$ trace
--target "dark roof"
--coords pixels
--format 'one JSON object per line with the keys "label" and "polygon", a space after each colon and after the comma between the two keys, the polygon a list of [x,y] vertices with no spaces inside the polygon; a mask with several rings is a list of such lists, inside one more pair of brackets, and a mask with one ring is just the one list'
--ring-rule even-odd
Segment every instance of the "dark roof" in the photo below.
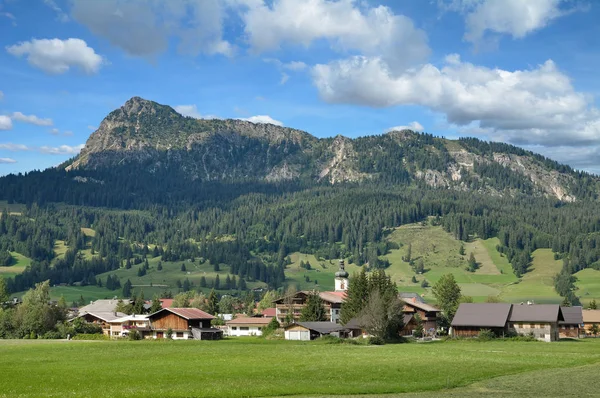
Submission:
{"label": "dark roof", "polygon": [[358,318],[352,318],[351,320],[346,323],[345,327],[348,329],[358,329],[362,330],[362,329],[359,323]]}
{"label": "dark roof", "polygon": [[494,327],[504,327],[509,316],[511,308],[511,304],[501,303],[461,303],[452,321],[452,326]]}
{"label": "dark roof", "polygon": [[211,319],[215,319],[215,317],[199,309],[195,308],[164,308],[150,315],[149,318],[155,317],[155,315],[165,311],[173,313],[179,316],[188,320],[205,319],[203,320]]}
{"label": "dark roof", "polygon": [[583,324],[583,312],[581,306],[565,307],[561,307],[561,311],[565,320],[558,323],[561,324],[575,324],[579,325]]}
{"label": "dark roof", "polygon": [[424,301],[422,297],[417,293],[404,292],[400,292],[399,294],[400,298],[404,300],[407,299],[413,299],[413,298],[422,303],[424,303]]}
{"label": "dark roof", "polygon": [[540,304],[528,305],[524,304],[522,305],[513,305],[511,314],[509,320],[511,322],[555,322],[564,320],[561,308],[558,304]]}
{"label": "dark roof", "polygon": [[404,314],[403,317],[403,325],[407,326],[409,322],[413,319],[414,315],[412,314]]}
{"label": "dark roof", "polygon": [[297,322],[296,324],[321,334],[328,334],[339,331],[345,330],[346,328],[338,324],[331,322],[326,321],[322,322]]}
{"label": "dark roof", "polygon": [[427,312],[441,312],[441,310],[435,307],[418,300],[415,298],[411,298],[413,299],[402,299],[403,302],[407,305],[421,310]]}

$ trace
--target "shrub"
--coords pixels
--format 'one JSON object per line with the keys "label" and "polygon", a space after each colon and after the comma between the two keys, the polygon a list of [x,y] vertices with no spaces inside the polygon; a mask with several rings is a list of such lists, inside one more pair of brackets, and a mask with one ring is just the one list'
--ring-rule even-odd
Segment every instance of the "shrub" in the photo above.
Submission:
{"label": "shrub", "polygon": [[367,341],[367,345],[384,345],[385,343],[384,339],[380,337],[376,336],[371,336],[366,339]]}
{"label": "shrub", "polygon": [[59,339],[63,338],[63,337],[60,332],[56,331],[48,331],[40,338],[45,339]]}
{"label": "shrub", "polygon": [[263,331],[262,335],[266,337],[270,336],[272,334],[277,330],[280,328],[280,324],[275,317],[273,317],[267,327],[263,329]]}
{"label": "shrub", "polygon": [[128,335],[128,339],[131,341],[133,341],[142,340],[142,336],[138,330],[136,329],[131,329]]}
{"label": "shrub", "polygon": [[496,336],[493,331],[492,331],[488,329],[483,329],[479,332],[478,339],[481,341],[488,341],[492,340],[496,338]]}
{"label": "shrub", "polygon": [[103,334],[78,334],[71,339],[76,340],[109,340],[111,339],[107,336]]}
{"label": "shrub", "polygon": [[173,332],[172,328],[168,328],[168,329],[166,333],[166,338],[168,339],[172,339],[173,333]]}

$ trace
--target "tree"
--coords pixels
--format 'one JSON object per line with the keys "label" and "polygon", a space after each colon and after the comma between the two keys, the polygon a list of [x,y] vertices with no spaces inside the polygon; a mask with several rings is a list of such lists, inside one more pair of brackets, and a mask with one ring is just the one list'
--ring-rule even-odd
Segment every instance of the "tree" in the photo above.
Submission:
{"label": "tree", "polygon": [[313,291],[307,295],[306,305],[302,309],[300,317],[300,321],[307,322],[314,322],[325,321],[327,320],[326,313],[323,301],[317,292]]}
{"label": "tree", "polygon": [[278,299],[278,296],[276,291],[272,290],[269,290],[265,292],[257,306],[258,311],[261,312],[268,308],[272,308],[274,305],[274,301]]}
{"label": "tree", "polygon": [[593,323],[589,330],[594,336],[595,338],[600,332],[600,328],[598,324],[597,323]]}
{"label": "tree", "polygon": [[593,310],[597,309],[597,304],[595,299],[592,299],[589,304],[589,309],[593,309]]}
{"label": "tree", "polygon": [[187,272],[187,270],[185,264],[182,263],[181,266],[181,271],[183,272]]}
{"label": "tree", "polygon": [[415,268],[415,272],[419,274],[421,274],[425,272],[424,262],[422,258],[418,260],[416,265]]}
{"label": "tree", "polygon": [[442,321],[445,326],[449,326],[457,310],[462,296],[460,287],[457,284],[453,274],[445,274],[436,282],[432,289],[432,291],[436,299],[438,305],[442,311]]}
{"label": "tree", "polygon": [[188,278],[186,277],[182,285],[183,291],[186,292],[190,290],[190,282]]}
{"label": "tree", "polygon": [[423,337],[425,333],[423,323],[421,316],[417,313],[414,317],[415,323],[415,327],[413,335],[418,338],[422,338]]}
{"label": "tree", "polygon": [[369,295],[369,282],[366,273],[366,269],[363,267],[360,273],[355,273],[349,281],[348,289],[346,293],[346,298],[340,312],[340,321],[342,324],[346,324],[355,317],[357,316],[362,309]]}
{"label": "tree", "polygon": [[464,244],[461,243],[459,250],[459,255],[464,256],[466,253],[465,249]]}
{"label": "tree", "polygon": [[486,298],[485,302],[488,303],[500,303],[503,301],[497,296],[490,295]]}
{"label": "tree", "polygon": [[479,267],[479,266],[476,260],[473,252],[471,252],[468,261],[467,270],[470,272],[475,272]]}
{"label": "tree", "polygon": [[369,295],[368,300],[358,316],[358,324],[370,334],[385,340],[391,340],[395,339],[399,336],[399,332],[403,326],[403,312],[402,314],[403,303],[396,296],[388,297],[382,294],[377,290],[373,290]]}
{"label": "tree", "polygon": [[160,260],[157,265],[157,269],[158,271],[162,271],[163,269],[162,263]]}
{"label": "tree", "polygon": [[132,268],[132,264],[130,258],[127,258],[125,265],[126,270],[127,269],[131,269]]}
{"label": "tree", "polygon": [[131,293],[132,285],[131,281],[128,279],[125,283],[123,287],[123,292],[122,290],[123,297],[127,298],[131,297]]}
{"label": "tree", "polygon": [[138,269],[137,276],[140,277],[145,276],[146,274],[146,269],[143,267],[139,267]]}
{"label": "tree", "polygon": [[0,307],[1,307],[3,303],[9,300],[9,294],[7,288],[5,279],[2,277],[0,277]]}
{"label": "tree", "polygon": [[206,296],[201,292],[197,293],[195,293],[191,298],[190,303],[190,307],[200,309],[204,311],[206,311],[208,306]]}
{"label": "tree", "polygon": [[211,289],[207,299],[208,303],[207,304],[207,312],[212,315],[216,315],[218,312],[218,305],[219,301],[216,291],[215,293],[215,289]]}
{"label": "tree", "polygon": [[263,329],[262,336],[267,337],[269,336],[278,329],[280,328],[280,325],[276,317],[273,317],[269,323],[266,328]]}
{"label": "tree", "polygon": [[190,307],[190,303],[191,297],[193,294],[193,292],[182,292],[174,296],[172,306],[175,308],[188,308]]}
{"label": "tree", "polygon": [[220,285],[220,278],[218,274],[217,274],[214,281],[214,289],[219,290],[220,290],[221,286]]}
{"label": "tree", "polygon": [[239,299],[230,295],[224,295],[219,302],[218,306],[219,310],[219,313],[224,314],[234,314],[241,304]]}
{"label": "tree", "polygon": [[413,244],[409,243],[407,249],[406,255],[404,257],[404,261],[408,263],[410,263],[412,259],[412,245]]}
{"label": "tree", "polygon": [[135,314],[142,314],[145,312],[144,305],[145,303],[143,290],[140,290],[140,292],[134,299],[134,301],[132,305],[132,312]]}
{"label": "tree", "polygon": [[422,279],[424,280],[421,283],[421,287],[424,288],[428,288],[429,286],[429,284],[427,280],[426,279]]}
{"label": "tree", "polygon": [[202,276],[199,283],[201,288],[205,288],[207,285],[205,276]]}
{"label": "tree", "polygon": [[18,306],[14,314],[14,325],[16,326],[18,335],[22,337],[27,335],[40,336],[54,329],[57,323],[64,320],[66,315],[64,309],[50,304],[50,290],[49,281],[44,281],[36,284],[34,288],[27,291],[23,297],[21,305]]}
{"label": "tree", "polygon": [[152,304],[150,309],[150,313],[152,314],[161,310],[162,309],[162,305],[160,300],[158,296],[156,294],[153,299]]}
{"label": "tree", "polygon": [[414,284],[418,283],[418,281],[415,275],[413,275],[411,279],[411,283],[416,283]]}

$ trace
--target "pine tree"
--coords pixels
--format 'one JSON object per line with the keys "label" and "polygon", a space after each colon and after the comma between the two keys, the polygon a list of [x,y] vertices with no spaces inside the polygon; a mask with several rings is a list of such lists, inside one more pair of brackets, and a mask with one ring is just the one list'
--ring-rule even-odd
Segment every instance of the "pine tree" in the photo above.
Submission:
{"label": "pine tree", "polygon": [[346,293],[346,299],[341,309],[340,320],[342,324],[346,324],[359,313],[367,299],[369,294],[369,283],[364,266],[359,274],[355,274],[350,279],[348,289]]}
{"label": "pine tree", "polygon": [[244,279],[240,278],[239,289],[240,290],[245,291],[247,289],[246,282]]}
{"label": "pine tree", "polygon": [[153,299],[151,308],[150,309],[150,313],[152,314],[162,309],[162,305],[160,300],[158,296],[155,295]]}
{"label": "pine tree", "polygon": [[125,266],[126,269],[130,269],[132,268],[132,264],[130,258],[127,258]]}
{"label": "pine tree", "polygon": [[160,261],[159,261],[157,266],[157,270],[159,271],[163,270],[162,262]]}
{"label": "pine tree", "polygon": [[432,289],[432,291],[436,299],[438,305],[442,311],[443,321],[447,324],[443,326],[449,326],[458,308],[462,296],[460,287],[457,284],[453,274],[445,274],[436,282]]}
{"label": "pine tree", "polygon": [[219,290],[220,290],[220,278],[218,274],[217,274],[214,281],[214,289]]}
{"label": "pine tree", "polygon": [[185,292],[190,291],[190,282],[188,278],[186,277],[182,285],[183,291]]}
{"label": "pine tree", "polygon": [[596,310],[597,308],[597,304],[595,299],[592,299],[589,304],[589,309]]}
{"label": "pine tree", "polygon": [[229,275],[230,274],[227,274],[225,282],[225,289],[227,290],[231,289],[231,279]]}
{"label": "pine tree", "polygon": [[202,276],[200,279],[200,287],[203,288],[207,287],[206,279],[205,276]]}
{"label": "pine tree", "polygon": [[214,289],[211,289],[211,290],[207,298],[208,303],[207,312],[212,315],[216,315],[218,312],[218,305],[219,299]]}
{"label": "pine tree", "polygon": [[182,263],[181,267],[181,271],[183,272],[187,272],[187,270],[185,264]]}
{"label": "pine tree", "polygon": [[300,321],[307,322],[313,322],[326,321],[327,319],[324,305],[323,301],[317,292],[311,292],[307,297],[306,305],[304,307],[301,312]]}
{"label": "pine tree", "polygon": [[125,283],[123,287],[123,292],[122,290],[123,297],[127,298],[131,297],[131,291],[132,285],[130,280],[128,279]]}

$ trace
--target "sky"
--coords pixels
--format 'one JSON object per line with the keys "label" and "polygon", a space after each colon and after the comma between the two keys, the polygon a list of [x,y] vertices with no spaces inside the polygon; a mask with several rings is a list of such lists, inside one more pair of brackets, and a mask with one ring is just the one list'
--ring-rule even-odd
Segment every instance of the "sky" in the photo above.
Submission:
{"label": "sky", "polygon": [[394,128],[408,128],[450,138],[466,136],[515,144],[592,173],[600,173],[600,68],[600,5],[597,0],[129,0],[0,0],[0,175],[52,167],[77,154],[107,114],[135,95],[174,107],[180,114],[200,118],[237,118],[259,123],[272,123],[304,130],[318,137],[380,135]]}

